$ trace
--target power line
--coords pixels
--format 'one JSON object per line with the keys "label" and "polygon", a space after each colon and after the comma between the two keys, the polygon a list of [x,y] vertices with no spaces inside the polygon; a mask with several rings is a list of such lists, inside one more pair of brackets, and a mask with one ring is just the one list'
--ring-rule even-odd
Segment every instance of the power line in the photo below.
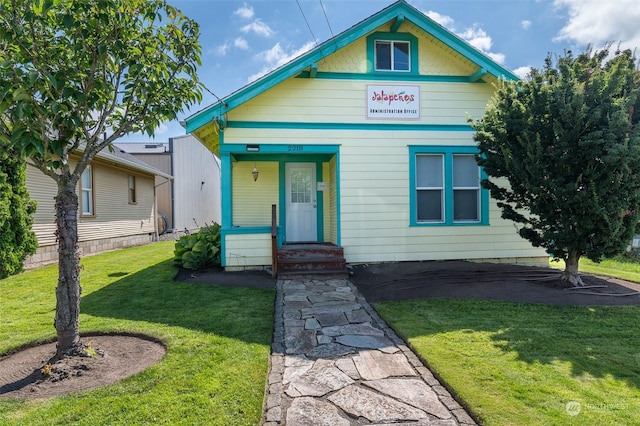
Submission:
{"label": "power line", "polygon": [[296,2],[299,8],[305,22],[311,34],[315,44],[316,44],[317,47],[317,39],[313,33],[302,8],[300,4],[299,0],[296,0]]}
{"label": "power line", "polygon": [[319,0],[324,16],[330,31],[332,38],[334,38],[335,37],[328,19],[324,5],[322,1],[323,0]]}

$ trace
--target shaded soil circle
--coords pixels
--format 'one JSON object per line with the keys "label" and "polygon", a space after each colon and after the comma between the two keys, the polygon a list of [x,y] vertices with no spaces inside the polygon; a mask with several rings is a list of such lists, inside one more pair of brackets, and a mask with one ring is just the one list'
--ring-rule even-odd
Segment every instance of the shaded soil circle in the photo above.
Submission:
{"label": "shaded soil circle", "polygon": [[108,385],[143,371],[161,360],[166,352],[165,345],[148,336],[116,334],[82,336],[82,341],[97,351],[94,357],[67,357],[59,361],[48,364],[55,352],[55,342],[29,347],[4,356],[0,358],[0,398],[8,398],[29,399],[44,398],[97,388]]}
{"label": "shaded soil circle", "polygon": [[426,261],[424,262],[409,262],[387,263],[353,266],[351,280],[369,303],[391,300],[399,300],[433,298],[457,298],[495,300],[529,303],[564,305],[640,305],[640,284],[613,278],[581,274],[585,287],[571,287],[560,281],[561,271],[549,268],[506,264],[482,263],[463,261]]}

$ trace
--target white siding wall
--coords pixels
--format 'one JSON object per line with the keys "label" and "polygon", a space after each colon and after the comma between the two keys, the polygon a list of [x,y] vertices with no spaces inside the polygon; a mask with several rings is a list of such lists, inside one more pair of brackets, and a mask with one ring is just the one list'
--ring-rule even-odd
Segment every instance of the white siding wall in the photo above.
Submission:
{"label": "white siding wall", "polygon": [[221,223],[220,202],[220,171],[218,159],[193,136],[189,135],[173,139],[173,169],[172,173],[175,178],[173,190],[174,204],[174,226],[179,231],[186,229],[197,230],[196,222],[201,227],[214,222]]}

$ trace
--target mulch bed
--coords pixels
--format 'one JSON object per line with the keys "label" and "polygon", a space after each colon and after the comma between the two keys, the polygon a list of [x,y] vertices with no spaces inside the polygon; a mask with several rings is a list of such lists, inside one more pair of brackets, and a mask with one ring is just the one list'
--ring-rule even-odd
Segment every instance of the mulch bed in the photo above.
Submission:
{"label": "mulch bed", "polygon": [[[370,303],[391,300],[402,300],[428,298],[458,298],[511,301],[516,302],[564,305],[640,305],[640,284],[612,278],[583,274],[582,278],[588,288],[569,288],[560,281],[560,271],[555,269],[517,265],[460,261],[426,261],[422,262],[400,262],[353,265],[350,280]],[[176,281],[240,287],[274,289],[276,281],[265,271],[226,272],[219,268],[195,272],[181,269],[175,277]]]}
{"label": "mulch bed", "polygon": [[391,300],[399,300],[433,298],[455,298],[497,300],[530,303],[566,305],[640,305],[640,284],[612,278],[600,277],[584,274],[582,276],[587,288],[569,288],[560,281],[560,271],[548,268],[504,264],[482,263],[459,261],[425,261],[375,264],[354,266],[351,279],[369,303]]}

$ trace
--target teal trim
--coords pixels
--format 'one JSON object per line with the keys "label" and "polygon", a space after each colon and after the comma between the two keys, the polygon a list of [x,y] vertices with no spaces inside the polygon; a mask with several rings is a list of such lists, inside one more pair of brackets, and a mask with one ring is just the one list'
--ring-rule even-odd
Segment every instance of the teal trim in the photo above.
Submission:
{"label": "teal trim", "polygon": [[[226,235],[231,235],[229,234],[238,235],[263,234],[265,233],[271,234],[271,226],[236,226],[232,227],[223,229]],[[277,227],[279,234],[281,231],[280,226]]]}
{"label": "teal trim", "polygon": [[391,33],[396,33],[404,22],[405,18],[403,15],[398,15],[391,27],[390,30]]}
{"label": "teal trim", "polygon": [[314,78],[316,77],[318,68],[318,64],[317,63],[313,63],[310,68],[309,74],[310,78]]}
{"label": "teal trim", "polygon": [[[378,131],[383,130],[402,131],[473,131],[472,126],[465,124],[451,124],[447,125],[435,124],[414,124],[379,122],[353,123],[302,122],[265,122],[243,121],[228,121],[228,128],[274,129],[297,129],[334,130],[367,130]],[[263,146],[265,150],[275,145],[266,145],[260,145],[262,153]],[[314,149],[315,145],[304,145],[304,148]],[[221,146],[221,152],[228,147]],[[291,147],[298,145],[280,145]]]}
{"label": "teal trim", "polygon": [[[480,192],[480,221],[476,222],[454,222],[453,217],[453,184],[452,167],[454,154],[476,154],[478,151],[476,146],[409,146],[409,172],[410,226],[485,226],[489,225],[489,195],[487,190],[481,187]],[[418,222],[417,217],[416,182],[415,178],[416,174],[416,154],[442,154],[444,157],[444,166],[445,180],[444,184],[445,206],[444,204],[445,213],[443,222]],[[481,179],[486,177],[485,171],[481,169]]]}
{"label": "teal trim", "polygon": [[[338,151],[338,145],[323,145],[289,144],[258,144],[260,150],[256,152],[247,152],[245,144],[228,144],[221,147],[221,152],[229,152],[233,153],[235,157],[244,156],[248,158],[262,158],[266,154],[286,154],[294,156],[309,154],[336,154]],[[291,128],[289,127],[271,127],[272,122],[229,122],[232,123],[247,123],[246,127],[242,125],[236,127],[241,128],[263,128],[262,124],[265,124],[264,128]]]}
{"label": "teal trim", "polygon": [[[221,190],[221,228],[223,229],[232,225],[232,207],[231,190],[232,186],[231,163],[231,156],[227,153],[220,153],[221,169],[221,180],[220,184]],[[225,234],[221,231],[221,253],[222,265],[224,268],[226,261],[226,241]]]}
{"label": "teal trim", "polygon": [[[316,186],[316,200],[317,220],[317,240],[320,242],[324,242],[324,211],[323,207],[324,203],[324,192],[320,191],[317,191],[317,183]],[[316,182],[323,182],[322,162],[316,162]]]}
{"label": "teal trim", "polygon": [[[471,79],[475,74],[471,76],[434,75],[415,75],[404,72],[388,72],[384,74],[384,81],[401,81],[405,83],[409,82],[460,83],[472,83],[487,84],[482,80],[472,81]],[[329,72],[317,72],[314,78],[318,79],[339,80],[351,80],[374,81],[381,80],[380,70],[375,73],[351,73]],[[311,78],[309,71],[303,71],[295,78]]]}
{"label": "teal trim", "polygon": [[482,81],[481,79],[488,73],[486,69],[482,68],[481,68],[469,77],[469,81],[471,82],[475,82]]}
{"label": "teal trim", "polygon": [[404,16],[405,20],[411,22],[424,31],[439,40],[447,46],[481,68],[485,69],[495,77],[515,81],[520,80],[515,74],[495,62],[487,56],[404,1],[399,1],[355,25],[342,33],[324,42],[308,52],[221,100],[202,110],[186,118],[186,132],[190,133],[207,124],[214,118],[221,117],[227,112],[280,83],[296,75],[340,49],[363,37],[400,16]]}
{"label": "teal trim", "polygon": [[279,167],[279,200],[279,226],[283,231],[279,233],[279,237],[282,239],[283,243],[286,241],[286,177],[285,162],[280,162]]}
{"label": "teal trim", "polygon": [[336,226],[337,238],[336,245],[341,246],[341,183],[340,160],[340,155],[336,155],[336,177],[335,175],[336,183]]}
{"label": "teal trim", "polygon": [[[374,74],[378,79],[382,77],[387,78],[386,76],[398,78],[402,76],[418,76],[419,72],[418,51],[418,38],[409,33],[381,32],[377,32],[367,37],[367,70],[369,74]],[[375,41],[405,41],[409,42],[410,52],[410,67],[409,71],[375,70]]]}

